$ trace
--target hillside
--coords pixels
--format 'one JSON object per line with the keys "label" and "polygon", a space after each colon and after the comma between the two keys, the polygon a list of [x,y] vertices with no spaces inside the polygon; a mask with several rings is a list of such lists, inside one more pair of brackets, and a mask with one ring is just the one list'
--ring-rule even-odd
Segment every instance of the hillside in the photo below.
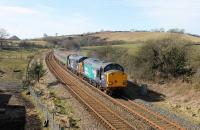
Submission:
{"label": "hillside", "polygon": [[[143,71],[142,78],[138,78],[140,73],[147,67],[152,65],[147,65],[148,61],[142,65],[140,64],[134,68],[134,62],[138,61],[138,59],[144,59],[144,57],[149,55],[145,53],[146,50],[141,52],[145,55],[139,55],[140,57],[135,60],[134,58],[138,52],[144,49],[139,49],[145,45],[143,41],[146,41],[150,39],[160,39],[166,37],[170,35],[179,36],[187,40],[190,40],[197,43],[200,43],[200,38],[184,34],[167,33],[153,32],[98,32],[100,33],[90,34],[90,36],[100,37],[101,39],[105,39],[109,41],[120,40],[126,41],[128,43],[116,45],[110,45],[112,48],[107,52],[107,47],[103,46],[85,46],[81,48],[81,53],[93,57],[100,57],[109,61],[113,61],[118,63],[122,65],[127,71],[126,71],[130,77],[130,80],[138,84],[147,84],[148,89],[150,93],[155,92],[164,95],[164,100],[162,101],[151,103],[153,104],[177,114],[183,116],[184,118],[196,123],[199,124],[200,120],[200,102],[199,97],[200,93],[199,78],[200,74],[199,73],[200,57],[199,53],[200,49],[200,45],[187,46],[190,48],[188,55],[190,64],[194,67],[193,71],[197,69],[196,74],[192,75],[186,79],[184,75],[178,78],[162,79],[158,77],[153,80],[148,80],[144,78],[146,76],[151,72],[147,70]],[[177,42],[179,38],[170,37]],[[154,97],[153,95],[149,94],[148,97]],[[148,59],[155,59],[147,57],[144,61]],[[132,91],[126,92],[130,95],[135,95],[128,92]],[[168,49],[159,49],[166,51]],[[154,77],[151,74],[150,78]],[[127,49],[128,51],[124,50],[123,48]],[[184,48],[179,50],[185,50]],[[134,57],[131,59],[131,55]],[[182,43],[181,41],[177,43]],[[153,63],[152,61],[148,63]],[[156,40],[153,41],[156,42]]]}
{"label": "hillside", "polygon": [[103,39],[104,39],[104,38],[108,40],[108,41],[121,40],[129,42],[140,41],[145,41],[149,39],[155,39],[162,38],[167,36],[172,35],[180,36],[186,39],[191,40],[194,42],[200,42],[200,37],[196,37],[185,34],[165,33],[167,32],[98,32],[100,33],[92,34],[90,35],[93,36],[99,37]]}
{"label": "hillside", "polygon": [[[96,33],[88,35],[91,37],[98,37],[101,39],[105,39],[108,41],[119,41],[121,40],[127,42],[126,44],[112,45],[110,46],[115,47],[124,48],[128,49],[128,53],[134,55],[137,51],[139,48],[143,46],[143,42],[144,42],[150,39],[161,39],[169,36],[182,37],[187,40],[190,40],[197,43],[200,43],[200,37],[191,36],[186,34],[169,33],[163,32],[98,32]],[[81,52],[82,54],[87,55],[88,52],[92,50],[94,50],[98,48],[103,47],[98,45],[96,46],[86,46],[82,47]],[[196,49],[200,50],[200,46],[195,46]],[[133,44],[128,42],[136,42]],[[85,37],[87,37],[86,35]]]}

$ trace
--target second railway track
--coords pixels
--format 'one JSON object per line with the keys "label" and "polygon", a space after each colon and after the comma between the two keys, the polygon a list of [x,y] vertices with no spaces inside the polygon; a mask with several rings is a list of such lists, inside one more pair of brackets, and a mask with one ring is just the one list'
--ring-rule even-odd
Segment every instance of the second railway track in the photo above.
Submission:
{"label": "second railway track", "polygon": [[67,88],[78,100],[84,104],[95,117],[99,119],[103,125],[110,129],[123,130],[130,130],[128,129],[135,130],[135,129],[142,130],[148,129],[171,130],[184,130],[184,128],[173,122],[172,122],[161,116],[136,103],[132,102],[128,100],[127,101],[122,99],[114,99],[107,95],[106,95],[99,90],[94,87],[91,87],[91,85],[85,82],[79,77],[75,75],[69,71],[65,71],[64,68],[57,63],[53,55],[53,53],[51,53],[46,57],[46,62],[49,68],[60,81],[67,86]]}

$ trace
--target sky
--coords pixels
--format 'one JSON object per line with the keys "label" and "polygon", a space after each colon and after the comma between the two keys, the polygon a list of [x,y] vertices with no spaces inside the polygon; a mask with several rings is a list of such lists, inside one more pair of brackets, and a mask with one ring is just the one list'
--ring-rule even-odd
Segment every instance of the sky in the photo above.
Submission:
{"label": "sky", "polygon": [[5,28],[10,35],[16,35],[22,38],[31,38],[42,37],[45,32],[48,35],[54,35],[57,33],[59,35],[78,34],[103,30],[124,31],[122,30],[128,31],[132,29],[141,30],[150,30],[156,28],[165,28],[165,30],[172,28],[179,28],[184,29],[188,32],[196,34],[200,34],[200,1],[198,0],[0,0],[0,28]]}

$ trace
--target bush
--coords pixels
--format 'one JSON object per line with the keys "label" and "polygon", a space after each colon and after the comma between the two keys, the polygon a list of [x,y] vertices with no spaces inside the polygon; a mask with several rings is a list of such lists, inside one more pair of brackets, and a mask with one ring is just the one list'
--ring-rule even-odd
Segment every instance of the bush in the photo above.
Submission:
{"label": "bush", "polygon": [[190,42],[177,37],[178,38],[172,37],[168,37],[170,38],[166,38],[158,40],[150,40],[146,42],[146,45],[139,50],[135,58],[135,67],[139,69],[141,71],[141,75],[146,75],[146,72],[148,72],[149,79],[151,75],[152,77],[159,76],[163,78],[167,78],[171,76],[176,77],[178,77],[184,75],[191,75],[192,71],[188,58],[189,58],[189,47],[186,45],[190,44]]}
{"label": "bush", "polygon": [[37,45],[37,44],[26,41],[23,41],[19,43],[19,47],[22,47],[26,49],[37,48],[47,48],[47,46],[39,45]]}
{"label": "bush", "polygon": [[36,80],[34,81],[38,80],[38,82],[40,78],[45,75],[46,70],[44,70],[42,62],[38,63],[39,62],[35,62],[31,64],[31,66],[28,71],[28,77],[30,81],[32,80]]}
{"label": "bush", "polygon": [[79,50],[80,48],[80,46],[75,40],[71,39],[67,39],[61,42],[62,43],[62,47],[67,49],[74,50]]}

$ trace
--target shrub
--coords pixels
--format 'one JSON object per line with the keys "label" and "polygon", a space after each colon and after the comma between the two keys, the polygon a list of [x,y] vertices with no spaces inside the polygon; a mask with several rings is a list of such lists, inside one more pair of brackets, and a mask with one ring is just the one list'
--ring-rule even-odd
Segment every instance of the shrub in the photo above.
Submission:
{"label": "shrub", "polygon": [[38,82],[40,78],[45,75],[46,70],[44,70],[43,65],[40,61],[40,63],[36,62],[35,62],[31,64],[31,66],[28,71],[28,77],[30,81],[32,80],[36,80],[34,81],[38,80]]}
{"label": "shrub", "polygon": [[61,42],[62,43],[62,47],[67,49],[74,50],[79,50],[80,48],[80,46],[75,40],[71,39],[67,39]]}
{"label": "shrub", "polygon": [[164,39],[156,40],[150,40],[146,42],[146,45],[139,50],[135,58],[135,67],[141,70],[141,75],[146,75],[146,72],[150,73],[148,75],[153,77],[157,76],[157,75],[161,77],[166,78],[170,76],[177,77],[184,75],[191,75],[192,69],[189,62],[188,58],[189,54],[189,49],[187,45],[191,43],[190,42],[177,37],[169,37]]}
{"label": "shrub", "polygon": [[39,45],[35,44],[37,43],[33,43],[26,41],[22,41],[19,43],[19,47],[22,47],[26,49],[37,48],[47,48],[47,46]]}

